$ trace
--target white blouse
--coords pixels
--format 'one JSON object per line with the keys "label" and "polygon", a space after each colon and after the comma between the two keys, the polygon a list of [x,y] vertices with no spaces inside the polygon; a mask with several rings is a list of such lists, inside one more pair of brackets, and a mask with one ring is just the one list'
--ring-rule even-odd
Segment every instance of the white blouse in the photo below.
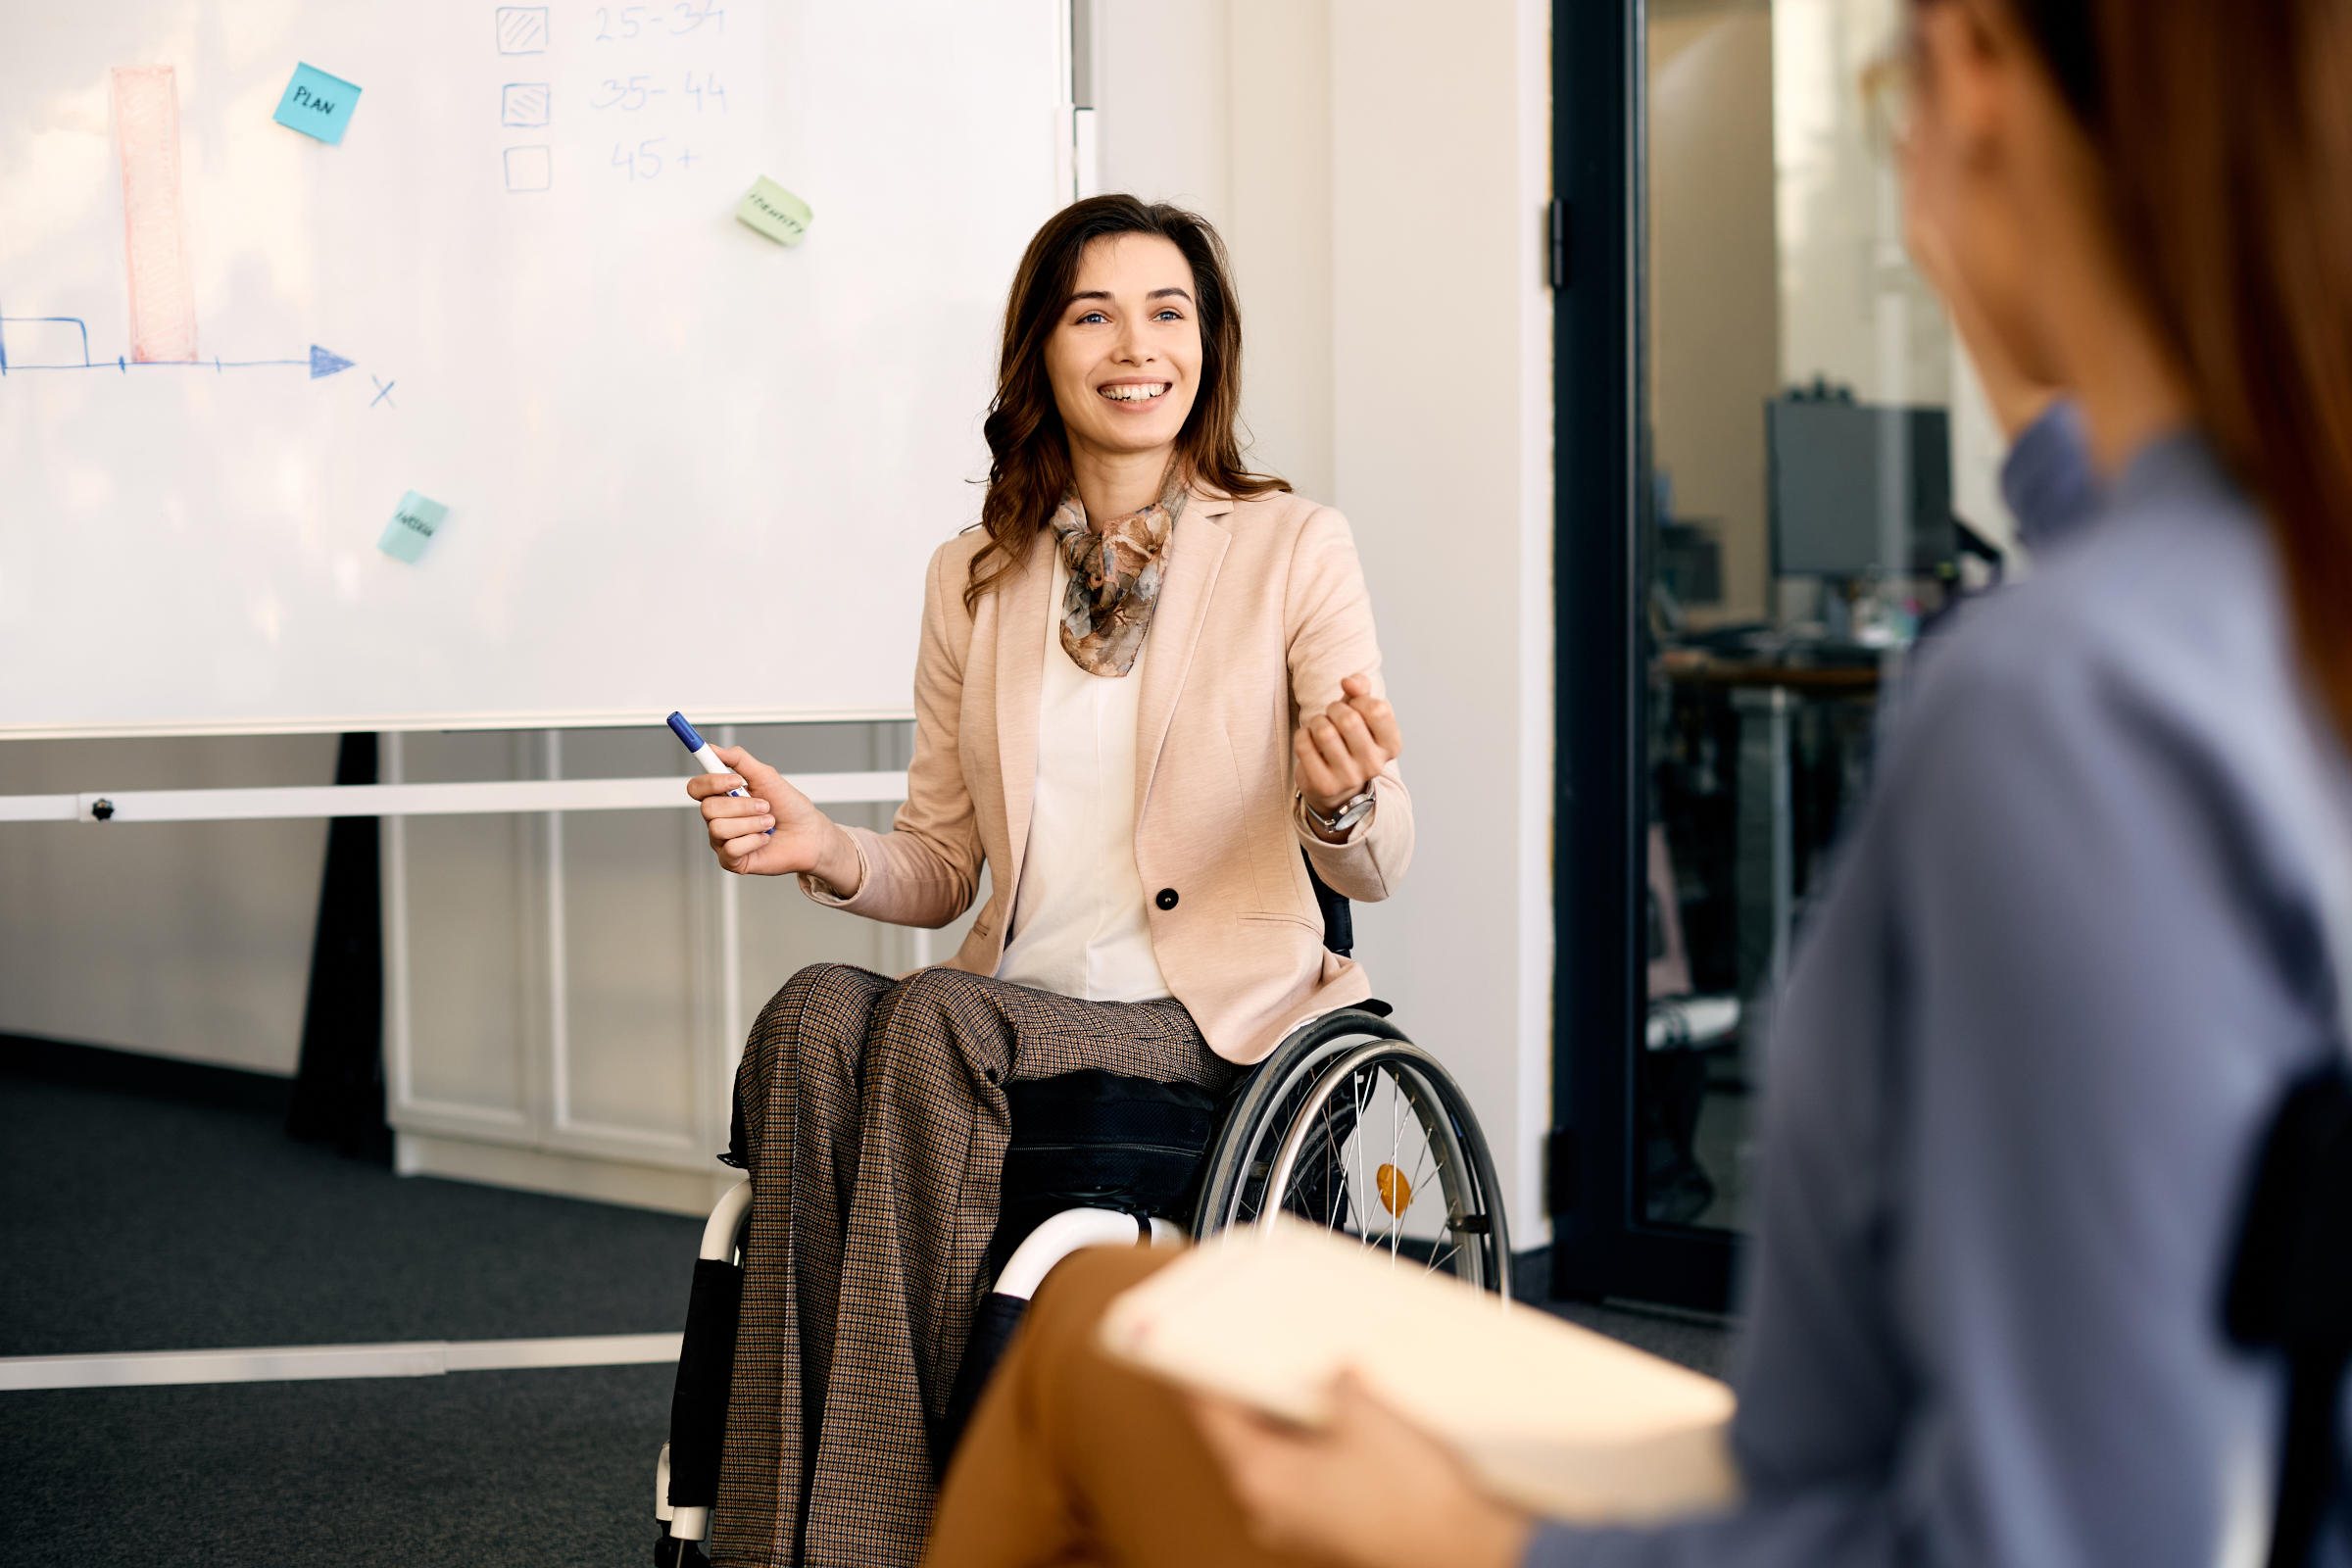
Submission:
{"label": "white blouse", "polygon": [[1031,820],[1006,943],[995,978],[1087,1001],[1133,1003],[1169,997],[1152,943],[1145,891],[1134,856],[1137,735],[1140,693],[1149,638],[1125,677],[1102,677],[1079,668],[1059,644],[1059,614],[1071,572],[1056,548],[1054,577],[1044,633],[1046,643]]}

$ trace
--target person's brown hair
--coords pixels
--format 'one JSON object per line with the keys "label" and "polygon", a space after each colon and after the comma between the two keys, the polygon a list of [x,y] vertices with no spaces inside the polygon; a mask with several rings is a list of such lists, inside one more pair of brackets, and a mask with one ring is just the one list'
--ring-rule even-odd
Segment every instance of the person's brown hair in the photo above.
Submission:
{"label": "person's brown hair", "polygon": [[2278,546],[2304,660],[2341,734],[2352,740],[2352,9],[2338,0],[2261,0],[2246,6],[2204,0],[2006,0],[2101,163],[2115,233],[2188,377],[2202,428],[2226,464],[2263,504]]}
{"label": "person's brown hair", "polygon": [[1188,481],[1241,500],[1291,487],[1284,480],[1245,468],[1236,432],[1240,399],[1241,324],[1225,250],[1214,229],[1198,215],[1167,203],[1145,203],[1131,195],[1107,193],[1061,208],[1033,237],[1016,270],[1004,317],[996,394],[983,428],[992,457],[981,519],[990,541],[974,556],[963,597],[967,609],[1029,559],[1039,528],[1072,488],[1073,472],[1066,437],[1046,367],[1046,346],[1070,299],[1085,247],[1094,240],[1131,233],[1155,235],[1174,243],[1191,268],[1202,347],[1200,385],[1176,446],[1173,463]]}

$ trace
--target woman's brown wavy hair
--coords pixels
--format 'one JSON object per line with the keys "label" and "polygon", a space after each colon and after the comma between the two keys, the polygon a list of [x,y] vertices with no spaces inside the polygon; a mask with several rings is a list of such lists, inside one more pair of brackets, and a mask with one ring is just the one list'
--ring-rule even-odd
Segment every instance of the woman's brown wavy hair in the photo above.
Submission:
{"label": "woman's brown wavy hair", "polygon": [[1200,389],[1175,447],[1174,467],[1192,483],[1241,499],[1291,489],[1287,481],[1244,467],[1236,432],[1240,396],[1241,324],[1225,249],[1214,229],[1200,216],[1172,205],[1112,193],[1074,202],[1052,217],[1030,242],[1015,274],[1004,318],[997,389],[983,431],[992,455],[981,521],[990,541],[974,556],[963,597],[967,609],[1029,560],[1040,527],[1073,487],[1069,448],[1046,367],[1046,347],[1071,295],[1084,249],[1091,241],[1125,234],[1153,234],[1174,243],[1191,267],[1202,350]]}
{"label": "woman's brown wavy hair", "polygon": [[2262,0],[2247,6],[2209,0],[2008,0],[2010,8],[2098,158],[2120,248],[2189,380],[2201,428],[2230,468],[2263,505],[2278,548],[2303,660],[2340,733],[2352,741],[2352,7],[2339,0]]}

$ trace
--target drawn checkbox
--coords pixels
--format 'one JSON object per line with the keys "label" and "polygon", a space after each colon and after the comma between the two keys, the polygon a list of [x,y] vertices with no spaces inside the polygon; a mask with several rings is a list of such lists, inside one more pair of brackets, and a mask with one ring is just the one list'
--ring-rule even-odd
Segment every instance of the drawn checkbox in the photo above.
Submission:
{"label": "drawn checkbox", "polygon": [[544,192],[552,188],[552,158],[550,146],[542,145],[508,147],[504,153],[505,187],[509,193]]}
{"label": "drawn checkbox", "polygon": [[543,82],[506,83],[502,88],[502,124],[512,127],[543,127],[549,123],[550,85]]}
{"label": "drawn checkbox", "polygon": [[538,54],[546,51],[548,35],[548,7],[497,7],[495,15],[499,53],[507,55]]}

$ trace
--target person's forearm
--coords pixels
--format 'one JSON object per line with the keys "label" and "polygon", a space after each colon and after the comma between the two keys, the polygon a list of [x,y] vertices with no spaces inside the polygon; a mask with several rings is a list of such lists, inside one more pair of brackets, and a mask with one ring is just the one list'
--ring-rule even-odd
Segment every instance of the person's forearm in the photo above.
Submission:
{"label": "person's forearm", "polygon": [[853,841],[842,827],[828,819],[826,844],[817,863],[809,873],[842,899],[854,897],[859,889],[862,879],[862,863]]}
{"label": "person's forearm", "polygon": [[1386,773],[1375,783],[1380,803],[1347,833],[1336,840],[1317,831],[1301,801],[1292,808],[1297,836],[1305,849],[1316,871],[1334,891],[1356,903],[1376,903],[1390,896],[1409,865],[1413,845],[1412,803],[1403,785],[1391,774]]}

